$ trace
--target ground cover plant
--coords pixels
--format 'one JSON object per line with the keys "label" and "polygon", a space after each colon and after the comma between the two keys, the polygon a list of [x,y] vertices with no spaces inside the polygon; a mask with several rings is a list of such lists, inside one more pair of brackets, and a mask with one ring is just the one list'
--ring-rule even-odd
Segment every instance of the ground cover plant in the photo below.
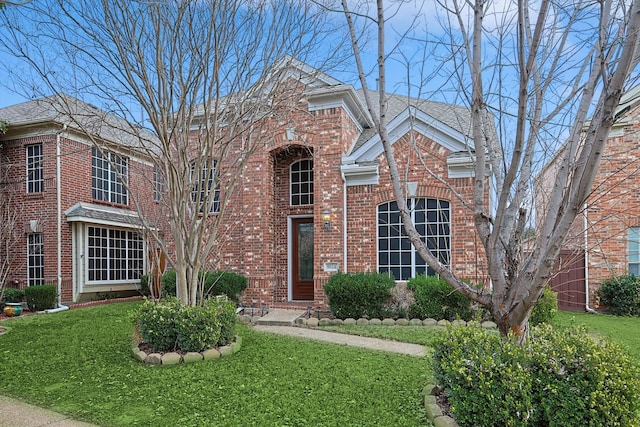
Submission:
{"label": "ground cover plant", "polygon": [[201,363],[166,367],[154,367],[136,362],[131,355],[132,324],[129,314],[141,303],[117,303],[46,315],[31,316],[10,321],[11,332],[0,337],[0,383],[15,385],[3,387],[2,393],[101,425],[212,425],[223,426],[304,425],[333,426],[357,425],[361,426],[388,425],[416,426],[427,425],[422,408],[421,391],[425,384],[433,380],[430,364],[425,359],[365,350],[261,333],[242,326],[237,333],[243,337],[242,351],[230,357]]}

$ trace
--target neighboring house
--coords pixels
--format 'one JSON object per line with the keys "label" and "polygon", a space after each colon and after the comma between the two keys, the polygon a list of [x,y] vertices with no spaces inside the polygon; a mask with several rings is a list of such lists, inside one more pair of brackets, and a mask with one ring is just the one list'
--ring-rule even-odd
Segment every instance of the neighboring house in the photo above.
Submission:
{"label": "neighboring house", "polygon": [[[430,271],[404,234],[381,144],[360,91],[302,63],[294,62],[286,73],[292,84],[300,89],[297,101],[265,147],[251,156],[244,173],[230,197],[229,223],[209,267],[235,271],[244,274],[249,280],[243,303],[274,307],[326,305],[323,286],[334,272],[382,272],[402,281]],[[57,281],[56,254],[60,253],[63,299],[77,301],[90,292],[116,291],[134,288],[145,268],[147,250],[140,229],[140,218],[108,168],[114,164],[128,171],[132,190],[152,194],[151,182],[134,178],[134,170],[145,176],[154,176],[143,159],[132,154],[131,147],[137,143],[118,132],[107,132],[109,122],[92,134],[112,146],[111,161],[106,163],[80,131],[36,101],[0,109],[0,118],[9,122],[9,132],[0,138],[4,154],[17,168],[16,178],[21,188],[25,236],[21,252],[25,255],[15,276],[23,285]],[[390,135],[416,227],[434,254],[460,277],[479,283],[487,283],[486,264],[470,211],[461,200],[472,201],[474,171],[469,110],[462,107],[392,95],[386,113]],[[78,101],[80,110],[103,117],[104,113]],[[56,189],[60,189],[61,210],[56,208]],[[56,180],[56,158],[60,159],[60,179]],[[57,250],[57,230],[61,230],[61,248]],[[61,155],[56,157],[56,144],[60,145]],[[62,212],[59,224],[55,212]]]}
{"label": "neighboring house", "polygon": [[[558,264],[556,276],[552,278],[551,285],[558,294],[560,308],[583,311],[598,307],[597,291],[603,281],[614,276],[628,274],[640,275],[640,178],[640,85],[625,94],[616,112],[616,121],[607,139],[603,155],[589,196],[583,210],[575,220],[571,232],[565,241]],[[558,154],[541,175],[539,195],[551,184],[557,165]],[[540,198],[538,206],[545,204]]]}
{"label": "neighboring house", "polygon": [[141,276],[145,270],[146,254],[140,219],[125,187],[114,168],[118,168],[120,173],[134,190],[146,194],[153,194],[151,183],[145,178],[152,175],[150,163],[132,152],[142,138],[154,137],[130,126],[127,122],[72,97],[62,95],[27,102],[0,109],[0,120],[8,122],[8,132],[0,136],[2,168],[11,170],[5,188],[14,192],[15,208],[24,237],[15,249],[17,255],[9,282],[20,287],[52,283],[61,288],[60,301],[76,301],[102,293],[137,290]]}

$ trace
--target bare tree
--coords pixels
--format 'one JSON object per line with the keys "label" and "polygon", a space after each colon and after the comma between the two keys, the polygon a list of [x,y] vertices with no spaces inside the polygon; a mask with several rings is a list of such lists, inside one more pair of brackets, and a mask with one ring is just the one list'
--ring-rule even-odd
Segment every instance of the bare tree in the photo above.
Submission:
{"label": "bare tree", "polygon": [[[249,157],[273,138],[297,99],[298,89],[287,78],[288,64],[296,58],[305,61],[329,37],[334,37],[323,12],[314,6],[294,1],[260,0],[256,1],[226,0],[136,1],[116,0],[67,2],[60,0],[44,0],[3,12],[5,49],[26,62],[51,90],[99,102],[111,113],[127,119],[131,126],[120,128],[136,142],[128,149],[155,166],[155,184],[162,183],[162,195],[152,209],[147,209],[149,194],[131,194],[145,224],[145,235],[168,257],[167,261],[176,270],[178,295],[185,304],[196,304],[202,297],[202,271],[223,241],[225,228],[238,206],[230,206],[229,199]],[[88,123],[76,123],[92,134]],[[146,127],[156,136],[151,139],[142,127]],[[165,234],[161,223],[168,221],[169,227]]]}
{"label": "bare tree", "polygon": [[[429,266],[456,289],[489,310],[503,335],[513,332],[524,342],[528,332],[528,318],[550,277],[564,239],[590,193],[608,133],[615,120],[614,113],[638,63],[637,45],[640,27],[640,1],[583,1],[567,2],[547,0],[532,2],[525,0],[504,4],[487,0],[436,0],[437,8],[443,12],[444,36],[438,36],[438,43],[447,48],[438,70],[448,75],[459,96],[456,100],[469,106],[472,127],[467,133],[474,141],[468,152],[475,158],[474,199],[467,201],[486,255],[491,287],[480,289],[465,283],[430,253],[412,224],[401,179],[390,142],[385,114],[387,99],[385,89],[387,62],[393,51],[385,51],[386,7],[383,0],[378,0],[375,14],[364,15],[351,12],[347,0],[342,0],[342,11],[349,25],[353,49],[368,108],[374,117],[376,129],[381,138],[393,183],[394,193],[408,237]],[[524,231],[533,224],[530,199],[533,183],[542,163],[561,147],[553,188],[533,239]],[[377,35],[377,99],[367,86],[367,74],[362,61],[359,33],[366,24],[359,26],[357,19],[372,25]]]}
{"label": "bare tree", "polygon": [[[18,253],[16,246],[23,235],[18,225],[21,212],[15,205],[15,198],[16,192],[20,187],[21,182],[15,182],[15,171],[9,160],[5,157],[0,143],[0,300],[2,300],[7,281],[15,265],[15,261]],[[4,128],[0,128],[0,135],[4,133]]]}

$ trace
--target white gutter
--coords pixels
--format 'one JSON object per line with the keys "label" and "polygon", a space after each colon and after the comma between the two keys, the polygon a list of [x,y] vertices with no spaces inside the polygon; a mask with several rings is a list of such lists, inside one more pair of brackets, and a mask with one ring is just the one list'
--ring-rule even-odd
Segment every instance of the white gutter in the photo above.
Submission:
{"label": "white gutter", "polygon": [[347,273],[347,252],[348,254],[347,247],[347,189],[346,178],[344,172],[341,172],[341,176],[343,181],[343,269],[342,273]]}
{"label": "white gutter", "polygon": [[66,307],[61,305],[62,280],[62,220],[61,184],[61,146],[60,135],[67,130],[67,124],[64,124],[61,130],[56,133],[56,188],[57,210],[57,293],[58,299],[57,304],[59,308]]}
{"label": "white gutter", "polygon": [[585,282],[585,311],[592,313],[598,313],[590,307],[589,286],[589,269],[588,246],[588,223],[587,204],[585,203],[583,211],[583,223],[584,245],[584,260]]}

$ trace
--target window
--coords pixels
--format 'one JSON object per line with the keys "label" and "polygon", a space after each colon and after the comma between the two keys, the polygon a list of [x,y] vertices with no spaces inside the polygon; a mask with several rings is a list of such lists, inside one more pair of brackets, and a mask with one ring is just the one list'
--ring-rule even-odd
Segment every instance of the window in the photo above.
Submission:
{"label": "window", "polygon": [[143,273],[144,267],[144,247],[141,233],[135,231],[88,226],[87,254],[88,282],[109,281],[127,281],[138,280]]}
{"label": "window", "polygon": [[92,199],[126,205],[128,204],[128,198],[126,184],[128,181],[128,159],[117,155],[113,153],[102,152],[96,146],[92,150]]}
{"label": "window", "polygon": [[[198,162],[192,162],[191,167],[191,178],[193,185],[192,200],[199,205],[199,212],[204,213],[206,211],[210,213],[219,212],[220,208],[220,185],[218,177],[216,176],[217,160],[207,160],[202,166],[199,180],[196,180],[196,167],[199,167]],[[215,190],[214,188],[215,181]]]}
{"label": "window", "polygon": [[153,200],[157,202],[161,201],[164,190],[164,180],[161,172],[157,166],[154,166],[153,171]]}
{"label": "window", "polygon": [[[407,280],[420,274],[434,274],[434,272],[419,255],[407,237],[396,201],[384,203],[378,206],[378,272],[386,273],[398,280]],[[436,258],[444,265],[450,265],[450,203],[444,200],[419,198],[407,200],[411,216],[417,231],[421,236],[427,247]]]}
{"label": "window", "polygon": [[27,276],[28,286],[40,285],[44,285],[44,254],[43,233],[32,233],[27,235]]}
{"label": "window", "polygon": [[293,163],[290,168],[290,203],[292,206],[311,205],[314,203],[313,196],[314,189],[313,168],[313,160],[309,159],[305,159]]}
{"label": "window", "polygon": [[38,193],[44,191],[43,164],[43,149],[42,144],[38,144],[34,145],[30,145],[26,146],[26,168],[27,166],[26,177],[27,193]]}
{"label": "window", "polygon": [[637,276],[640,276],[640,227],[633,227],[628,229],[628,266],[629,274]]}

